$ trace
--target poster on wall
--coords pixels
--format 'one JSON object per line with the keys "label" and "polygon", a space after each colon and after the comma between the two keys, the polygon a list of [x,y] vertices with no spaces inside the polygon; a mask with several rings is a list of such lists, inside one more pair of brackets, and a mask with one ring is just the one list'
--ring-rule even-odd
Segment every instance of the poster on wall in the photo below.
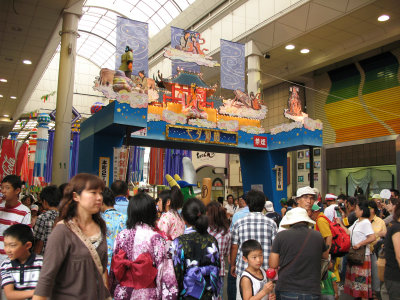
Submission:
{"label": "poster on wall", "polygon": [[319,161],[315,161],[314,164],[314,168],[320,168],[321,166],[321,162]]}
{"label": "poster on wall", "polygon": [[113,181],[120,180],[121,180],[125,181],[127,172],[129,153],[129,149],[125,147],[120,147],[122,148],[114,148],[113,167]]}
{"label": "poster on wall", "polygon": [[276,171],[276,190],[278,191],[282,191],[283,189],[283,166],[277,166]]}
{"label": "poster on wall", "polygon": [[106,186],[109,186],[109,181],[110,163],[110,158],[108,157],[100,157],[99,160],[99,175],[98,175],[104,182]]}
{"label": "poster on wall", "polygon": [[319,149],[314,149],[314,156],[320,156],[320,150],[322,149],[317,148]]}
{"label": "poster on wall", "polygon": [[298,176],[298,182],[304,182],[304,176]]}
{"label": "poster on wall", "polygon": [[252,190],[255,190],[263,192],[263,184],[252,184],[251,187]]}
{"label": "poster on wall", "polygon": [[298,163],[298,170],[303,170],[304,168],[304,163]]}
{"label": "poster on wall", "polygon": [[298,159],[303,159],[304,157],[304,151],[298,151],[297,154]]}

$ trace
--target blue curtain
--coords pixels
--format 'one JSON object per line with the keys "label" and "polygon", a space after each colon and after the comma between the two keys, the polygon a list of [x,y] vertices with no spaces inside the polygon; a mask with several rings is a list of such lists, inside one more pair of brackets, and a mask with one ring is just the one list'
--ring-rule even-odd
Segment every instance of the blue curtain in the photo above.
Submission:
{"label": "blue curtain", "polygon": [[143,181],[143,171],[144,161],[145,147],[133,146],[129,148],[129,162],[128,166],[129,182],[138,182]]}
{"label": "blue curtain", "polygon": [[77,174],[78,170],[78,164],[79,150],[79,146],[80,136],[79,132],[72,132],[72,141],[70,157],[69,180],[70,179]]}
{"label": "blue curtain", "polygon": [[48,133],[49,133],[48,140],[47,150],[46,159],[46,163],[44,171],[45,182],[50,183],[51,183],[52,179],[52,163],[53,155],[54,135],[54,130],[49,130]]}
{"label": "blue curtain", "polygon": [[[183,170],[182,159],[183,157],[187,157],[192,158],[192,154],[190,150],[165,149],[165,153],[164,174],[164,175],[169,174],[173,177],[176,173],[177,174],[181,177],[183,176]],[[163,184],[168,186],[168,183],[164,176],[164,179]]]}

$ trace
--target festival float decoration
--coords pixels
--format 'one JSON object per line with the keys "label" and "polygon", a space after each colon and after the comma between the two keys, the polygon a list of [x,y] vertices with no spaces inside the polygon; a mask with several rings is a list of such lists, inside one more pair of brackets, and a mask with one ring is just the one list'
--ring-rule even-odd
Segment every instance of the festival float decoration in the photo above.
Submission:
{"label": "festival float decoration", "polygon": [[28,179],[29,185],[33,185],[34,183],[34,178],[33,174],[35,161],[36,148],[37,144],[37,138],[38,130],[35,128],[33,128],[29,133],[30,138],[29,139],[29,151],[28,168],[29,172]]}

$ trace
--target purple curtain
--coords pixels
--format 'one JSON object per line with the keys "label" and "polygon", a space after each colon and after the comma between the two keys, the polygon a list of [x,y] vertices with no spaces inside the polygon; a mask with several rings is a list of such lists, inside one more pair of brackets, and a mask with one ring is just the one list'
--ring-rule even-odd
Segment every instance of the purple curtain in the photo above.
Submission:
{"label": "purple curtain", "polygon": [[[192,158],[192,154],[190,150],[165,149],[165,153],[164,174],[168,174],[172,176],[172,177],[176,174],[178,174],[181,178],[183,175],[183,170],[182,159],[183,157],[187,157]],[[168,183],[164,175],[164,179],[163,184],[168,186]]]}
{"label": "purple curtain", "polygon": [[54,130],[49,130],[48,133],[49,134],[48,139],[47,151],[46,158],[46,164],[45,168],[44,173],[45,182],[50,183],[51,183],[52,179],[52,163],[53,155],[54,135]]}
{"label": "purple curtain", "polygon": [[72,132],[72,143],[70,159],[69,179],[70,179],[77,174],[78,170],[78,164],[79,150],[79,146],[80,136],[79,132]]}
{"label": "purple curtain", "polygon": [[143,172],[145,147],[133,146],[129,148],[129,155],[128,174],[129,174],[128,178],[129,182],[138,182],[143,181]]}

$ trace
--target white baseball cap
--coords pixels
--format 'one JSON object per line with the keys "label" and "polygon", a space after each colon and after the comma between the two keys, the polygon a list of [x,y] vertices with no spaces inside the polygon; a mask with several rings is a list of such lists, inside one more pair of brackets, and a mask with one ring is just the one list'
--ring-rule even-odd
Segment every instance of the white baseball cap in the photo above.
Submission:
{"label": "white baseball cap", "polygon": [[336,200],[337,198],[337,196],[333,194],[329,193],[327,195],[326,193],[325,200]]}
{"label": "white baseball cap", "polygon": [[297,207],[288,211],[285,215],[280,224],[282,227],[287,228],[294,224],[301,222],[306,222],[310,224],[308,225],[314,225],[315,223],[308,215],[307,211],[303,208]]}
{"label": "white baseball cap", "polygon": [[316,195],[315,189],[310,187],[311,186],[307,186],[305,187],[300,188],[297,190],[296,197],[298,198],[303,196],[304,195]]}

